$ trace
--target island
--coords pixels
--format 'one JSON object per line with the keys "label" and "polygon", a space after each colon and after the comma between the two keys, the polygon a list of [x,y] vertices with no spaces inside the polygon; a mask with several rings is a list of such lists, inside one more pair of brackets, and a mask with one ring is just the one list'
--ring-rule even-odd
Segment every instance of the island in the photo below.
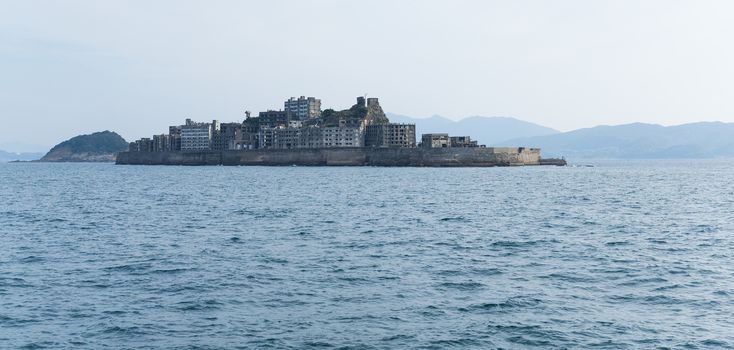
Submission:
{"label": "island", "polygon": [[115,162],[116,156],[119,152],[124,151],[128,148],[128,143],[117,133],[105,130],[101,132],[97,132],[90,134],[77,136],[62,142],[54,147],[39,160],[42,162]]}
{"label": "island", "polygon": [[566,165],[564,159],[541,159],[539,148],[513,147],[487,147],[479,144],[469,136],[451,136],[445,133],[422,134],[420,143],[416,142],[415,124],[390,123],[377,98],[357,97],[357,103],[348,109],[337,111],[331,109],[321,110],[321,100],[316,98],[303,96],[286,100],[282,110],[267,110],[253,117],[248,110],[242,123],[195,122],[187,118],[184,125],[170,126],[168,134],[155,135],[151,138],[143,138],[130,143],[127,151],[117,154],[116,164],[145,165],[248,165],[355,166],[476,167],[530,165]]}

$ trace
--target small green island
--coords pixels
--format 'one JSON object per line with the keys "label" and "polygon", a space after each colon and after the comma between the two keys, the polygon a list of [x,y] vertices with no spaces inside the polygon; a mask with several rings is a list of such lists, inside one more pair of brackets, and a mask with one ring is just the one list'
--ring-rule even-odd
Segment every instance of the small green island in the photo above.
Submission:
{"label": "small green island", "polygon": [[77,136],[62,142],[55,146],[38,161],[45,162],[115,162],[117,153],[127,150],[128,144],[118,133],[105,130],[101,132]]}

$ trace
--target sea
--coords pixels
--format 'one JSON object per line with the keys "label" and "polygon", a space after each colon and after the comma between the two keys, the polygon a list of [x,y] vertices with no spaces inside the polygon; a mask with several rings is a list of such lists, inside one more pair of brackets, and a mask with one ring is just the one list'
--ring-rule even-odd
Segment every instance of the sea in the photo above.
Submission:
{"label": "sea", "polygon": [[0,349],[734,349],[734,160],[571,161],[571,166],[471,168],[141,166],[29,163],[0,164]]}

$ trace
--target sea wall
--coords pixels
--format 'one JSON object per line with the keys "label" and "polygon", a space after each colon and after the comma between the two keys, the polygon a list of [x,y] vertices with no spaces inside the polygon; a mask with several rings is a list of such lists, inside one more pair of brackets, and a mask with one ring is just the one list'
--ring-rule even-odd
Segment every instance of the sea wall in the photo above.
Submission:
{"label": "sea wall", "polygon": [[256,150],[207,151],[199,152],[120,152],[117,157],[117,164],[166,165],[259,165],[276,166],[289,165],[312,166],[365,166],[464,167],[506,166],[517,165],[540,165],[540,150],[525,148],[439,148],[426,149],[422,148],[321,148],[319,149]]}
{"label": "sea wall", "polygon": [[216,151],[198,152],[176,152],[172,151],[158,152],[132,152],[129,151],[117,153],[116,164],[152,165],[218,165],[222,164],[221,159],[221,152]]}

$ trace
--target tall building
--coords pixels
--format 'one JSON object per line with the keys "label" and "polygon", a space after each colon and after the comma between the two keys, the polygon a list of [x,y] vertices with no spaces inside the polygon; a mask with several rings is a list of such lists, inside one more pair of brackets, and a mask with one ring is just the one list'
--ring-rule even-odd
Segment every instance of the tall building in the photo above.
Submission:
{"label": "tall building", "polygon": [[320,117],[321,113],[321,100],[313,97],[307,97],[301,96],[297,99],[292,97],[284,102],[284,110],[292,113],[297,119],[302,120],[310,119]]}
{"label": "tall building", "polygon": [[200,123],[194,122],[190,119],[186,119],[186,124],[181,126],[181,151],[194,150],[210,150],[213,131],[213,125],[209,123]]}

